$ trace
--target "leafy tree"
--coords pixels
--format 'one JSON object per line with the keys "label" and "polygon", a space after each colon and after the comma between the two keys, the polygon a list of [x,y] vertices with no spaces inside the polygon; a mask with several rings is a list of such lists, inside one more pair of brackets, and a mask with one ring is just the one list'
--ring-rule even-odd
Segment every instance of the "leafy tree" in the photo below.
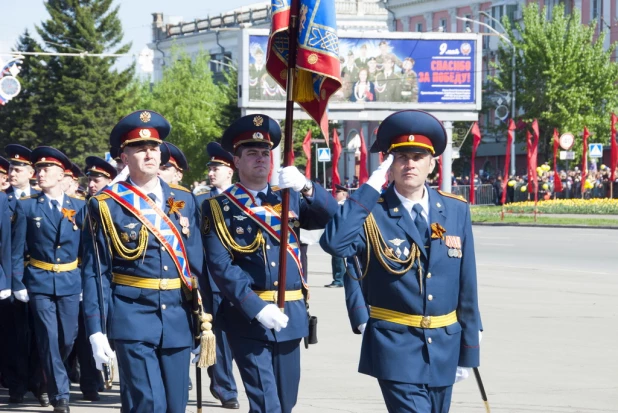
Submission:
{"label": "leafy tree", "polygon": [[[539,153],[549,157],[552,150],[551,138],[555,127],[562,133],[569,131],[578,137],[586,125],[592,134],[589,142],[609,143],[610,113],[618,108],[618,65],[611,60],[616,46],[612,44],[606,51],[603,46],[606,32],[596,33],[596,21],[587,26],[581,24],[581,12],[577,9],[567,16],[562,4],[553,8],[551,20],[546,21],[547,10],[540,12],[537,3],[530,3],[523,11],[523,21],[513,27],[505,17],[503,23],[516,49],[517,104],[523,111],[522,119],[526,124],[538,119],[541,135]],[[500,47],[498,54],[498,64],[499,74],[491,79],[499,89],[510,90],[512,48]],[[577,138],[574,150],[581,154],[582,140]]]}
{"label": "leafy tree", "polygon": [[202,52],[193,57],[175,48],[172,52],[171,64],[164,68],[162,79],[155,84],[143,83],[138,89],[138,98],[133,109],[150,109],[161,113],[172,124],[172,130],[168,141],[178,146],[186,156],[191,169],[185,172],[183,180],[185,183],[203,179],[207,169],[206,164],[209,159],[206,149],[207,142],[219,141],[226,126],[221,123],[223,111],[227,109],[227,118],[231,116],[236,87],[219,86],[213,82],[208,55]]}

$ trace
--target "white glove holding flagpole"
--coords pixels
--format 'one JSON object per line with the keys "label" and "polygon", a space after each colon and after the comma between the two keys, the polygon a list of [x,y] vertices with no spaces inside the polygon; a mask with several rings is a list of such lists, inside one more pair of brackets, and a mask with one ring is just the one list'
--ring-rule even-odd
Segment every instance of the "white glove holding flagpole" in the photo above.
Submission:
{"label": "white glove holding flagpole", "polygon": [[111,359],[115,358],[115,354],[112,350],[110,346],[106,336],[100,332],[98,332],[89,336],[89,340],[91,344],[93,355],[95,362],[97,370],[103,370],[103,364],[110,364]]}
{"label": "white glove holding flagpole", "polygon": [[268,329],[273,329],[278,333],[282,328],[286,328],[289,319],[288,316],[281,312],[281,310],[274,304],[268,304],[257,314],[255,318],[265,327]]}

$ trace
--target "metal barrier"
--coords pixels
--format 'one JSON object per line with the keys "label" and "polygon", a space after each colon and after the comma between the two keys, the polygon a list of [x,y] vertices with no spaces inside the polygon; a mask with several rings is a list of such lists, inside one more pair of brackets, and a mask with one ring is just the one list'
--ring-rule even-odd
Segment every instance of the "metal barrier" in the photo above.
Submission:
{"label": "metal barrier", "polygon": [[[487,184],[482,184],[480,185],[475,185],[475,205],[495,205],[497,198],[493,185]],[[456,186],[452,186],[451,192],[456,195],[459,195],[463,197],[469,202],[470,200],[470,185],[458,185]]]}

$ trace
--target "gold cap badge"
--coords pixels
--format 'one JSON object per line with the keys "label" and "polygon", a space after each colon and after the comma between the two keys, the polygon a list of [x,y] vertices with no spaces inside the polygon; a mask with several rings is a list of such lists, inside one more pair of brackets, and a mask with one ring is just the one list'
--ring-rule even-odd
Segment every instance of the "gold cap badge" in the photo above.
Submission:
{"label": "gold cap badge", "polygon": [[409,135],[408,140],[410,142],[414,141],[415,140],[415,136],[413,135]]}
{"label": "gold cap badge", "polygon": [[260,126],[263,124],[263,118],[260,116],[255,116],[253,120],[254,125],[259,127]]}
{"label": "gold cap badge", "polygon": [[145,111],[140,114],[140,120],[145,123],[149,122],[151,120],[151,116],[150,112]]}
{"label": "gold cap badge", "polygon": [[147,138],[151,137],[151,131],[148,129],[141,129],[139,132],[139,136],[142,138]]}

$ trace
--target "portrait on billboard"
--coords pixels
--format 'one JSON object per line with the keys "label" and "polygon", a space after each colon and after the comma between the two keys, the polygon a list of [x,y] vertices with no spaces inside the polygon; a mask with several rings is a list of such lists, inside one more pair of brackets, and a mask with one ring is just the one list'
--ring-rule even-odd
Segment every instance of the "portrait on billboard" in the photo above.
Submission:
{"label": "portrait on billboard", "polygon": [[[351,102],[364,103],[394,103],[443,104],[450,103],[468,104],[476,102],[475,65],[475,43],[469,40],[384,38],[352,38],[340,37],[339,42],[342,87],[330,100],[331,104]],[[249,35],[249,101],[284,101],[286,97],[284,90],[273,80],[265,70],[268,36],[264,35]]]}

